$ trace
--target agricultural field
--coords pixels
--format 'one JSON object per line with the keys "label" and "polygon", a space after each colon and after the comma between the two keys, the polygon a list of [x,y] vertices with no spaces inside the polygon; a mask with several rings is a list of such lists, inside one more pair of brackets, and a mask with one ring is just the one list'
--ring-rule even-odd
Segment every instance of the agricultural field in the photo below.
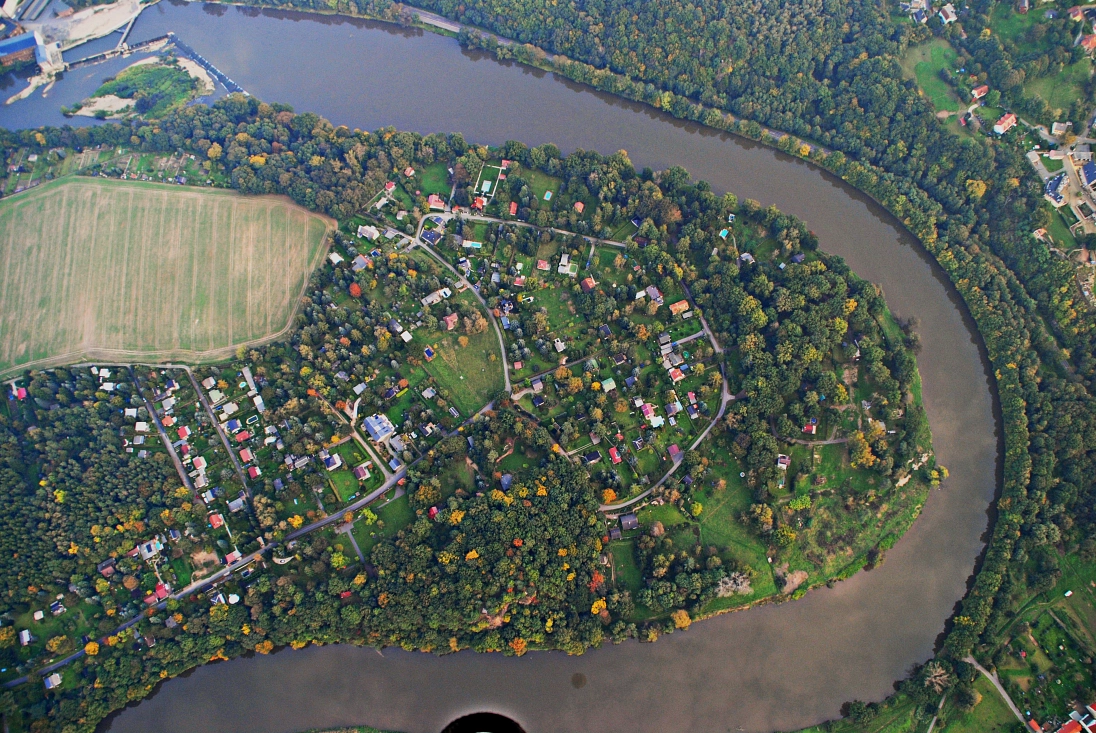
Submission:
{"label": "agricultural field", "polygon": [[327,220],[278,197],[249,198],[222,191],[183,189],[177,186],[72,177],[50,183],[0,203],[0,374],[31,366],[40,367],[78,359],[181,358],[197,361],[223,358],[240,345],[255,344],[284,332],[308,274],[319,262],[330,226]]}

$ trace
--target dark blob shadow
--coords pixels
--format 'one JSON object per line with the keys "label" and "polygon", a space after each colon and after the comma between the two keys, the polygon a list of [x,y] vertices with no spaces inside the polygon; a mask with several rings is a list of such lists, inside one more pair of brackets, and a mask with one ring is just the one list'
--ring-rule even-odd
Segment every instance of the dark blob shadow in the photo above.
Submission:
{"label": "dark blob shadow", "polygon": [[475,713],[458,718],[447,726],[441,733],[525,733],[524,729],[514,721],[501,715],[493,713]]}

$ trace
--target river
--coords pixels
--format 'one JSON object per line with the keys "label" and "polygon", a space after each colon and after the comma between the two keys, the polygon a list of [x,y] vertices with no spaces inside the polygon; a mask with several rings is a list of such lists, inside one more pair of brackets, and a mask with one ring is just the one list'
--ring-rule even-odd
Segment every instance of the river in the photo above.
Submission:
{"label": "river", "polygon": [[[637,167],[680,165],[715,188],[774,205],[803,219],[819,237],[824,250],[843,256],[858,274],[881,285],[895,314],[920,319],[924,397],[939,459],[952,473],[942,489],[933,492],[919,520],[876,570],[810,593],[799,602],[765,606],[712,619],[651,644],[623,643],[573,658],[561,653],[530,653],[520,659],[466,652],[446,657],[340,646],[314,647],[207,666],[164,685],[154,696],[116,716],[108,727],[113,733],[195,731],[278,733],[359,723],[412,733],[436,731],[463,713],[486,709],[508,714],[532,733],[555,731],[759,731],[795,729],[837,716],[844,701],[882,699],[913,664],[929,658],[980,554],[997,480],[998,440],[989,376],[969,322],[942,275],[895,220],[872,201],[814,166],[748,141],[678,121],[650,108],[607,96],[548,74],[460,49],[453,39],[373,23],[230,7],[161,3],[144,11],[130,38],[136,42],[171,30],[254,95],[321,114],[335,123],[371,130],[386,125],[422,132],[461,131],[470,141],[494,144],[513,138],[532,145],[553,141],[565,152],[580,148],[609,153],[625,148]],[[50,105],[0,108],[0,125],[59,124],[51,110],[80,98],[98,66],[77,78],[61,80],[50,92]]]}

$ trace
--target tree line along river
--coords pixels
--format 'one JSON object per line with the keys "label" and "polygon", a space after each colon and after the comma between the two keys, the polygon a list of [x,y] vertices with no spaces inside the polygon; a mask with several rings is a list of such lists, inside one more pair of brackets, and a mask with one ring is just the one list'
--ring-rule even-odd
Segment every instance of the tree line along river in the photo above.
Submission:
{"label": "tree line along river", "polygon": [[[919,520],[878,568],[790,603],[764,606],[712,619],[652,644],[624,643],[573,658],[561,653],[534,653],[518,658],[464,652],[446,657],[340,646],[310,648],[212,665],[165,684],[153,697],[117,715],[108,726],[111,733],[194,731],[274,733],[362,723],[412,733],[436,731],[461,714],[488,709],[511,716],[531,731],[755,731],[796,729],[836,716],[847,699],[882,699],[913,663],[927,660],[981,553],[998,472],[998,436],[991,385],[972,325],[943,277],[894,218],[858,192],[818,168],[760,145],[674,119],[651,108],[611,97],[548,74],[461,49],[453,39],[364,21],[165,1],[145,10],[129,37],[132,43],[171,31],[259,99],[284,102],[354,128],[390,126],[424,133],[458,131],[476,143],[498,144],[512,138],[533,146],[552,141],[565,152],[580,148],[609,153],[624,148],[637,167],[683,166],[696,178],[800,217],[818,236],[824,250],[843,256],[859,275],[881,285],[895,315],[920,319],[922,388],[938,458],[952,473],[942,489],[933,492]],[[133,61],[118,60],[73,71],[47,93],[0,109],[0,126],[20,127],[65,123],[58,108],[87,96],[103,78]]]}

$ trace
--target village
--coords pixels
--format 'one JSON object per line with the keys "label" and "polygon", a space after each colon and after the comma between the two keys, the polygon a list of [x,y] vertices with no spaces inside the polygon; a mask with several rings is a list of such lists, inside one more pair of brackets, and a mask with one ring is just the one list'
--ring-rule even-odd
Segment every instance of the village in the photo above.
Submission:
{"label": "village", "polygon": [[[842,577],[862,566],[842,552],[794,546],[795,530],[782,534],[783,561],[773,564],[771,541],[758,536],[746,521],[755,503],[743,454],[720,423],[746,392],[736,356],[729,359],[681,275],[645,260],[649,242],[659,234],[649,220],[616,215],[566,189],[562,180],[502,158],[486,162],[463,194],[444,162],[392,176],[360,216],[341,223],[323,265],[314,273],[291,340],[238,351],[228,363],[194,365],[86,364],[71,368],[111,401],[124,451],[141,460],[170,460],[179,476],[177,521],[140,536],[126,552],[99,567],[103,591],[77,588],[51,596],[16,624],[27,640],[19,668],[0,672],[0,680],[67,661],[46,647],[53,617],[92,642],[107,624],[89,621],[110,591],[120,620],[174,622],[167,610],[175,601],[240,604],[254,571],[288,572],[307,563],[298,546],[299,537],[321,538],[338,570],[367,564],[374,545],[395,538],[422,514],[433,520],[455,492],[506,491],[559,456],[586,471],[600,501],[605,545],[600,560],[609,583],[636,594],[644,588],[636,548],[650,535],[685,544],[702,539],[736,573],[711,608],[732,609],[778,594],[790,599],[826,577]],[[893,436],[904,414],[882,398],[854,340],[826,356],[836,394],[847,394],[848,403],[784,419],[771,428],[780,448],[766,469],[766,493],[797,532],[842,534],[829,509],[850,486],[874,501],[876,478],[850,465],[846,443],[860,429]],[[819,268],[818,253],[783,252],[760,222],[759,208],[747,217],[731,213],[710,224],[717,249],[741,268]],[[515,410],[524,426],[499,449],[478,453],[473,432],[500,409]],[[426,480],[415,471],[455,452],[469,454],[434,477],[441,490],[426,510],[407,493]],[[52,407],[30,393],[46,374],[9,381],[8,411],[28,415]],[[874,515],[868,503],[856,510],[876,517],[857,553],[916,514]],[[898,490],[929,465],[927,453],[901,470]],[[567,228],[532,224],[548,212],[563,212]],[[521,198],[499,185],[520,179]],[[160,160],[141,160],[141,170],[161,170]],[[901,338],[894,321],[884,323],[888,338]],[[126,643],[155,644],[150,634]],[[811,529],[811,509],[824,519]]]}

